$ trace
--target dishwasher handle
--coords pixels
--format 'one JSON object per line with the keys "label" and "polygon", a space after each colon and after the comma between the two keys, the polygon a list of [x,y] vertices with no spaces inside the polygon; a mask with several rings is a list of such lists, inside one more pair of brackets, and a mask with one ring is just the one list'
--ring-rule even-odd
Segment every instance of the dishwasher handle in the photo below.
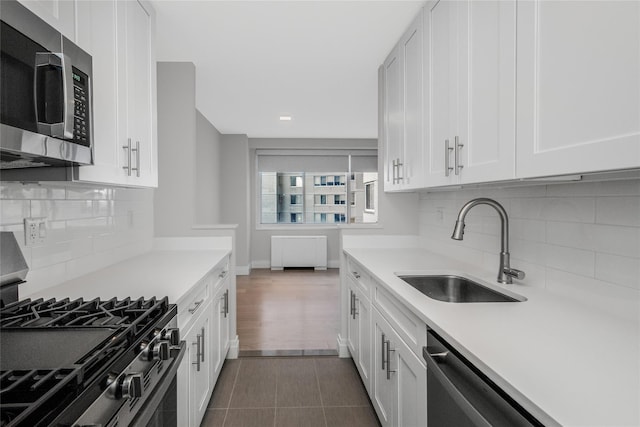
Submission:
{"label": "dishwasher handle", "polygon": [[[443,370],[439,365],[445,365],[453,360],[451,359],[456,357],[450,352],[439,349],[427,347],[423,347],[423,356],[426,362],[427,367],[442,386],[450,397],[455,401],[457,405],[467,416],[471,420],[475,426],[492,427],[492,424],[475,408],[473,404],[463,393],[447,376]],[[475,378],[468,378],[471,381]]]}

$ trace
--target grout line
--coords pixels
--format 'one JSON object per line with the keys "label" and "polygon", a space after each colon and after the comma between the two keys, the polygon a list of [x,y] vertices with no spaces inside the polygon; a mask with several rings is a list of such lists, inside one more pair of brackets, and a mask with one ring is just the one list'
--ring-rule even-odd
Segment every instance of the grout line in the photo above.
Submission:
{"label": "grout line", "polygon": [[323,416],[325,423],[325,427],[329,427],[326,415],[323,399],[321,389],[319,382],[319,376],[318,371],[317,362],[316,358],[313,359],[314,365],[314,369],[316,376],[316,381],[318,388],[320,398],[320,402],[322,407]]}
{"label": "grout line", "polygon": [[274,416],[273,427],[276,427],[277,411],[277,400],[278,384],[280,375],[281,367],[282,364],[276,361],[278,367],[276,371],[275,391],[274,400],[274,407],[275,405],[274,412]]}
{"label": "grout line", "polygon": [[232,388],[227,405],[226,406],[225,414],[222,425],[223,426],[225,425],[228,415],[232,398],[240,371],[242,367],[242,360],[238,358],[239,362],[238,361],[239,365],[234,379]]}

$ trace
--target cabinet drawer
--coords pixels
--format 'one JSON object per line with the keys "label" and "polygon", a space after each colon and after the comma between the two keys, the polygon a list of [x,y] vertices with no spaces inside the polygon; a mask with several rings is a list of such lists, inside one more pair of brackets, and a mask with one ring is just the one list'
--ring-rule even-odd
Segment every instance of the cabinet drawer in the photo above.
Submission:
{"label": "cabinet drawer", "polygon": [[385,289],[382,285],[376,284],[375,289],[375,305],[379,308],[380,312],[396,331],[416,355],[421,360],[422,346],[426,346],[426,325],[420,318],[415,315]]}
{"label": "cabinet drawer", "polygon": [[227,257],[217,265],[214,269],[209,275],[211,278],[212,284],[212,288],[211,290],[212,294],[215,294],[217,290],[225,281],[228,276],[229,272],[229,258]]}
{"label": "cabinet drawer", "polygon": [[366,298],[371,299],[371,292],[373,281],[370,276],[365,269],[352,259],[347,257],[347,274],[350,279],[356,284],[358,288]]}
{"label": "cabinet drawer", "polygon": [[178,326],[180,329],[184,329],[190,326],[193,321],[202,311],[210,298],[210,287],[213,276],[211,275],[207,275],[196,285],[189,292],[182,300],[178,302]]}

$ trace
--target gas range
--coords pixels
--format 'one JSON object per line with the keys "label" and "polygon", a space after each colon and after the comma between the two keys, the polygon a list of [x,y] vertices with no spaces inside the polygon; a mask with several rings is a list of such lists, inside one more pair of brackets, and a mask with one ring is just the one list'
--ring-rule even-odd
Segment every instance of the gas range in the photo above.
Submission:
{"label": "gas range", "polygon": [[[25,300],[12,303],[0,309],[0,426],[106,426],[149,425],[161,407],[167,409],[162,397],[175,388],[175,374],[186,345],[180,340],[176,317],[176,306],[168,303],[167,297],[160,299],[155,298],[94,300],[47,299]],[[164,413],[162,419],[175,419],[175,414]]]}

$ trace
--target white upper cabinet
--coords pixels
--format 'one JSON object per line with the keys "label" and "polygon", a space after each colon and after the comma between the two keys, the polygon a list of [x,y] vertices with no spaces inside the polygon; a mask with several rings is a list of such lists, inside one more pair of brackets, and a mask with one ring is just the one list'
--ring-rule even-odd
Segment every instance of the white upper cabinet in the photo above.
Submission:
{"label": "white upper cabinet", "polygon": [[384,129],[384,189],[387,191],[399,188],[398,171],[398,164],[401,160],[403,141],[403,135],[402,84],[402,62],[400,46],[398,44],[383,63],[384,75],[384,107],[383,111]]}
{"label": "white upper cabinet", "polygon": [[426,187],[502,180],[515,178],[515,132],[516,14],[515,1],[457,1],[442,0],[428,3],[424,12],[424,46],[425,64],[424,79],[425,115]]}
{"label": "white upper cabinet", "polygon": [[424,177],[422,141],[423,127],[423,98],[422,89],[423,75],[422,20],[419,14],[409,27],[384,63],[384,100],[385,182],[385,191],[414,189],[422,187]]}
{"label": "white upper cabinet", "polygon": [[76,36],[76,0],[17,0],[22,4],[47,23],[60,32],[67,38],[72,41],[77,41]]}
{"label": "white upper cabinet", "polygon": [[93,58],[94,161],[94,166],[79,167],[79,181],[85,181],[120,185],[157,187],[157,130],[155,36],[155,17],[152,7],[146,2],[104,0],[106,1],[78,2],[78,35],[80,46],[89,51]]}
{"label": "white upper cabinet", "polygon": [[517,174],[519,178],[633,168],[640,167],[640,1],[526,1],[518,3],[518,91]]}

